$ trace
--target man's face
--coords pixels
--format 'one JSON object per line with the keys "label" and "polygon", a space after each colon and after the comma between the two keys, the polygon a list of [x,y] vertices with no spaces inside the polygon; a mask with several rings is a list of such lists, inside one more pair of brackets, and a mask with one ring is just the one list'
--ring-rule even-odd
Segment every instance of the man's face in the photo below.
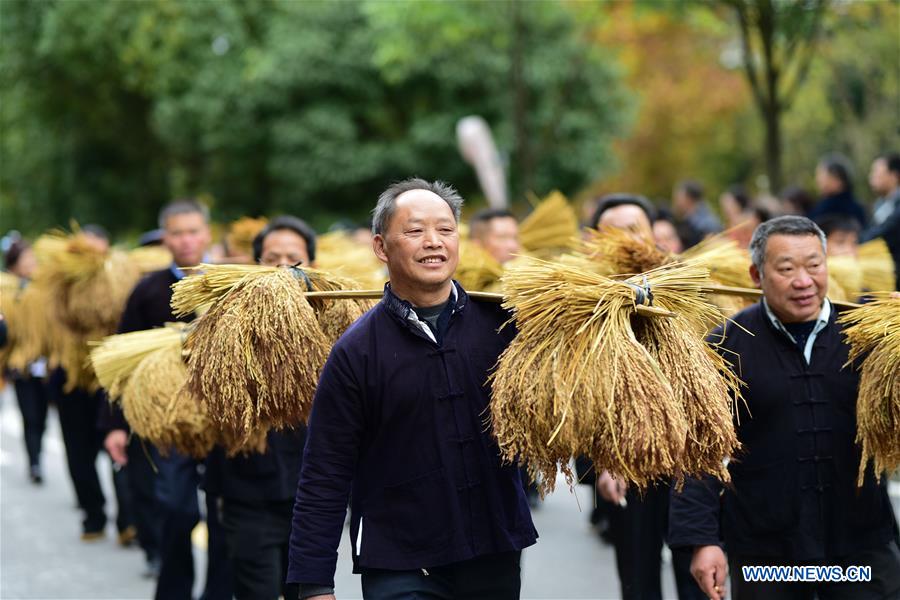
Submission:
{"label": "man's face", "polygon": [[503,264],[512,259],[520,250],[518,238],[518,224],[514,217],[496,217],[484,224],[484,232],[474,240],[484,248],[494,259]]}
{"label": "man's face", "polygon": [[662,249],[671,253],[680,254],[683,250],[683,245],[673,224],[667,220],[661,219],[653,223],[653,233],[656,244]]}
{"label": "man's face", "polygon": [[879,159],[875,160],[872,164],[869,176],[869,183],[872,190],[881,196],[885,196],[892,192],[900,184],[897,177],[889,171],[886,159]]}
{"label": "man's face", "polygon": [[816,167],[815,180],[817,188],[822,195],[831,195],[839,193],[842,191],[843,185],[840,179],[833,175],[824,167],[820,165]]}
{"label": "man's face", "polygon": [[680,217],[688,216],[693,208],[694,204],[690,196],[681,189],[677,189],[673,192],[672,201],[672,209],[675,214]]}
{"label": "man's face", "polygon": [[814,320],[818,315],[827,292],[827,269],[824,252],[819,238],[814,235],[790,235],[777,234],[769,236],[762,274],[751,264],[750,273],[753,280],[762,290],[767,303],[776,316],[784,323],[804,322]]}
{"label": "man's face", "polygon": [[605,210],[600,217],[597,227],[609,227],[628,230],[636,233],[641,237],[648,240],[653,240],[653,235],[652,228],[649,219],[643,209],[633,204],[622,204]]}
{"label": "man's face", "polygon": [[450,207],[442,198],[427,190],[412,190],[403,193],[396,199],[393,213],[383,234],[375,235],[373,241],[374,250],[379,259],[387,264],[392,285],[428,291],[438,289],[449,281],[457,267],[459,242],[457,223]]}
{"label": "man's face", "polygon": [[201,262],[211,239],[210,229],[202,214],[193,212],[172,215],[166,220],[163,237],[163,244],[171,252],[175,264],[180,267],[186,267],[195,266]]}
{"label": "man's face", "polygon": [[848,256],[857,257],[858,253],[858,233],[855,231],[850,231],[834,230],[827,238],[827,256]]}
{"label": "man's face", "polygon": [[307,245],[305,239],[293,230],[287,229],[278,229],[268,234],[263,240],[260,263],[267,266],[291,266],[299,264],[309,266],[310,262]]}
{"label": "man's face", "polygon": [[21,253],[15,264],[15,266],[11,269],[13,273],[20,277],[27,279],[31,279],[37,267],[37,261],[34,252],[30,247],[26,247]]}

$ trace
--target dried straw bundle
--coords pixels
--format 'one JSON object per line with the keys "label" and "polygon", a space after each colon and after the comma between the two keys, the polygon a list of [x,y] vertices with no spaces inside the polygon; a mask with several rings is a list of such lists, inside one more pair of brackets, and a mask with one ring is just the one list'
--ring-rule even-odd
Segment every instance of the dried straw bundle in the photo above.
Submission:
{"label": "dried straw bundle", "polygon": [[589,232],[588,238],[582,242],[577,252],[595,262],[598,273],[606,276],[621,275],[632,275],[649,271],[674,261],[675,257],[660,249],[650,240],[644,238],[637,232],[611,227],[602,227],[598,230]]}
{"label": "dried straw bundle", "polygon": [[[205,303],[209,290],[229,290],[196,323],[195,328],[188,338],[186,347],[190,354],[186,391],[206,403],[210,417],[225,435],[243,445],[257,432],[291,426],[304,422],[308,414],[320,371],[329,350],[329,343],[318,324],[315,312],[304,296],[302,288],[292,270],[256,268],[257,272],[248,277],[245,272],[235,283],[227,282],[226,269],[212,269],[201,275],[189,277],[176,284],[173,304],[180,311],[194,309],[193,302]],[[186,295],[185,289],[197,291],[192,301]]]}
{"label": "dried straw bundle", "polygon": [[863,283],[863,289],[870,291],[885,291],[894,290],[896,284],[895,275],[895,269],[900,268],[900,265],[895,265],[892,256],[885,240],[881,238],[877,238],[859,246],[858,252],[859,260],[862,269]]}
{"label": "dried straw bundle", "polygon": [[76,389],[82,389],[92,392],[97,390],[100,386],[89,360],[89,344],[103,339],[109,333],[105,330],[83,333],[71,331],[63,327],[55,330],[51,335],[48,356],[48,368],[60,367],[65,371],[66,379],[63,391],[69,393]]}
{"label": "dried straw bundle", "polygon": [[101,386],[108,391],[110,398],[116,398],[121,395],[123,386],[142,360],[152,353],[162,349],[180,353],[189,326],[184,323],[168,323],[163,327],[109,336],[93,346],[90,352],[90,360]]}
{"label": "dried straw bundle", "polygon": [[[701,343],[674,345],[656,328],[637,327],[668,369],[666,374],[652,353],[636,338],[632,324],[644,319],[633,315],[635,290],[628,284],[642,285],[642,278],[633,278],[621,283],[593,273],[594,264],[584,258],[581,268],[574,257],[566,264],[538,261],[507,271],[503,279],[508,307],[514,310],[519,334],[503,354],[492,378],[493,392],[491,415],[495,434],[505,459],[525,461],[533,475],[542,473],[544,491],[552,490],[557,468],[562,468],[569,478],[568,462],[572,455],[584,454],[593,459],[598,470],[605,468],[643,488],[656,478],[683,473],[710,472],[721,474],[720,462],[736,445],[730,414],[732,378],[704,389],[717,375],[721,364]],[[707,271],[695,265],[674,265],[645,274],[657,306],[677,309],[682,315],[675,324],[682,339],[699,339],[715,309],[700,298]],[[687,446],[702,451],[699,456],[685,456]],[[689,388],[691,395],[683,399],[675,394]],[[686,407],[686,403],[705,402],[706,407]],[[677,379],[674,388],[668,376]],[[693,367],[699,356],[701,367]]]}
{"label": "dried straw bundle", "polygon": [[856,411],[857,423],[856,441],[861,445],[861,459],[859,468],[858,485],[862,484],[866,467],[871,459],[874,463],[874,471],[878,476],[885,471],[890,473],[900,468],[900,298],[892,297],[887,293],[875,293],[876,300],[861,307],[844,313],[838,319],[846,325],[844,332],[850,345],[850,362],[863,359]]}
{"label": "dried straw bundle", "polygon": [[34,246],[41,268],[36,278],[52,290],[54,309],[62,323],[75,333],[84,334],[96,332],[109,333],[115,330],[129,294],[140,277],[140,271],[129,259],[128,254],[115,250],[103,251],[83,233],[68,235],[59,232],[42,235]]}
{"label": "dried straw bundle", "polygon": [[327,341],[330,348],[350,326],[368,310],[374,303],[368,300],[359,300],[342,299],[338,300],[323,300],[319,302],[321,308],[316,309],[316,316],[318,324]]}
{"label": "dried straw bundle", "polygon": [[141,273],[146,273],[167,268],[172,262],[172,256],[168,249],[162,246],[148,246],[133,249],[128,252],[129,260],[138,268]]}
{"label": "dried straw bundle", "polygon": [[55,318],[52,310],[50,289],[38,281],[33,281],[22,290],[15,303],[15,307],[9,316],[10,325],[14,338],[8,362],[10,368],[23,372],[27,369],[29,364],[49,354],[54,341],[59,336],[51,329]]}
{"label": "dried straw bundle", "polygon": [[751,262],[749,253],[746,249],[741,247],[733,240],[721,234],[706,239],[681,254],[680,259],[686,261],[692,261],[705,266],[709,269],[709,278],[715,282],[726,286],[745,287],[752,288],[754,285],[749,273]]}
{"label": "dried straw bundle", "polygon": [[563,194],[558,191],[554,191],[541,201],[528,216],[521,223],[519,229],[519,237],[522,247],[530,254],[543,258],[550,258],[573,248],[579,233],[577,215]]}
{"label": "dried straw bundle", "polygon": [[180,453],[202,458],[209,453],[216,441],[216,432],[209,419],[204,407],[182,390],[188,374],[182,358],[180,335],[173,342],[143,355],[124,385],[120,402],[125,417],[132,429],[136,434],[154,444],[163,455],[167,454],[170,448],[174,448]]}
{"label": "dried straw bundle", "polygon": [[472,242],[464,241],[460,243],[459,261],[454,277],[466,290],[477,291],[498,291],[500,278],[503,273],[503,266],[478,244]]}
{"label": "dried straw bundle", "polygon": [[322,235],[317,240],[317,255],[316,260],[317,268],[330,273],[345,276],[357,282],[366,289],[381,289],[387,280],[385,266],[373,253],[371,245],[361,244],[354,240],[347,232],[337,231]]}
{"label": "dried straw bundle", "polygon": [[[854,256],[845,255],[841,256],[831,256],[827,258],[827,267],[829,278],[829,297],[841,301],[856,301],[863,293],[863,274],[860,262]],[[832,283],[837,284],[833,288]]]}
{"label": "dried straw bundle", "polygon": [[251,257],[253,256],[252,242],[258,233],[265,227],[268,222],[266,218],[253,218],[245,216],[238,219],[230,224],[228,233],[225,240],[230,254]]}
{"label": "dried straw bundle", "polygon": [[20,322],[18,314],[20,296],[22,292],[21,281],[17,276],[4,272],[0,272],[0,313],[6,322],[7,330],[7,341],[4,347],[0,349],[0,378],[5,373],[11,353],[17,342],[17,328]]}

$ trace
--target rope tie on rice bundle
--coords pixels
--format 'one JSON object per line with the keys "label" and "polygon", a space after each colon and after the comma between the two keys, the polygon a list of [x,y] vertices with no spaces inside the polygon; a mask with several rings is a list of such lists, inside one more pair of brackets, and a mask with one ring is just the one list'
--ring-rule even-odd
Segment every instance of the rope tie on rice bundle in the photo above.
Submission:
{"label": "rope tie on rice bundle", "polygon": [[862,485],[867,466],[872,461],[876,478],[880,478],[883,472],[891,473],[900,468],[900,297],[886,292],[872,294],[875,300],[840,316],[839,321],[845,325],[844,333],[851,347],[847,364],[860,369],[860,382],[856,405],[857,428],[856,442],[861,445],[861,456],[858,475],[858,485]]}
{"label": "rope tie on rice bundle", "polygon": [[[492,377],[491,421],[504,460],[526,463],[533,477],[540,475],[542,494],[553,489],[557,469],[562,469],[571,485],[570,457],[580,455],[591,457],[597,469],[606,469],[642,488],[659,478],[705,473],[728,479],[721,460],[736,451],[737,443],[732,420],[732,401],[738,397],[738,382],[719,355],[705,345],[702,335],[718,315],[716,308],[702,299],[702,287],[707,281],[707,270],[695,264],[674,264],[620,281],[598,275],[590,258],[569,257],[564,264],[533,260],[507,272],[503,280],[507,307],[513,310],[519,333],[502,355]],[[650,302],[673,318],[644,317],[636,308]]]}
{"label": "rope tie on rice bundle", "polygon": [[332,345],[345,329],[373,304],[367,299],[345,299],[334,301],[306,296],[308,292],[329,291],[356,287],[352,281],[309,268],[291,267],[285,268],[231,265],[200,265],[201,273],[187,277],[174,285],[172,304],[176,314],[186,314],[205,304],[212,306],[199,318],[185,345],[189,353],[185,390],[204,403],[209,416],[232,448],[247,445],[269,430],[297,426],[307,419],[319,374]]}

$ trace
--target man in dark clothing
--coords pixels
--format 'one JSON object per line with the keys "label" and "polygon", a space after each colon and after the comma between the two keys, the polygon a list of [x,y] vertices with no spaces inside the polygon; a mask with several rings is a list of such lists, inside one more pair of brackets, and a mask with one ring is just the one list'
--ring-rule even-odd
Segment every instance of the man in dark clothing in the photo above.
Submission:
{"label": "man in dark clothing", "polygon": [[[106,395],[101,389],[91,390],[77,386],[69,391],[65,390],[69,375],[61,368],[51,373],[46,388],[51,398],[55,400],[66,456],[66,462],[80,508],[84,511],[81,539],[88,542],[100,540],[105,536],[106,523],[105,500],[97,469],[97,456],[103,448],[103,438],[97,429],[98,414],[106,402]],[[124,546],[131,545],[136,534],[131,513],[131,498],[128,492],[127,473],[113,465],[113,482],[117,508],[116,524],[119,535],[119,542]],[[81,229],[85,240],[101,253],[109,250],[108,234],[103,227],[95,224],[86,224]]]}
{"label": "man in dark clothing", "polygon": [[872,226],[863,232],[859,242],[864,243],[880,237],[886,242],[893,259],[896,279],[895,289],[900,289],[900,153],[888,153],[878,157],[873,163],[869,179],[870,186],[879,196],[874,209]]}
{"label": "man in dark clothing", "polygon": [[826,215],[838,214],[856,219],[861,227],[865,227],[867,222],[865,211],[861,204],[856,200],[853,191],[853,179],[849,162],[844,156],[833,154],[825,157],[820,161],[816,169],[815,177],[817,187],[822,197],[806,216],[813,220],[817,220]]}
{"label": "man in dark clothing", "polygon": [[[48,391],[46,387],[46,360],[42,358],[27,366],[25,372],[12,371],[8,375],[13,383],[24,426],[24,440],[29,462],[29,477],[32,483],[40,485],[43,481],[40,457],[48,410]],[[20,239],[12,244],[4,257],[5,268],[11,274],[19,278],[19,293],[28,285],[37,266],[37,262],[33,251],[28,243]]]}
{"label": "man in dark clothing", "polygon": [[[101,422],[101,428],[108,431],[104,444],[116,463],[127,464],[132,472],[132,490],[138,514],[139,538],[147,556],[149,572],[153,572],[158,561],[157,600],[191,599],[194,576],[191,533],[200,518],[197,491],[200,477],[197,462],[170,449],[167,456],[163,456],[151,445],[133,436],[129,442],[127,424],[120,410],[115,408]],[[162,241],[172,254],[174,263],[168,268],[151,273],[138,283],[129,298],[119,326],[119,333],[146,330],[177,320],[171,310],[172,285],[185,276],[183,269],[201,262],[210,241],[207,209],[193,200],[181,200],[168,205],[160,212],[159,223],[164,232]],[[231,598],[230,577],[227,567],[227,553],[217,517],[216,499],[207,494],[207,523],[209,532],[207,581],[204,598],[211,600]]]}
{"label": "man in dark clothing", "polygon": [[365,598],[477,598],[500,600],[520,597],[519,552],[537,540],[517,466],[502,464],[498,449],[484,421],[489,401],[488,374],[514,334],[509,328],[497,331],[509,318],[499,305],[474,302],[451,277],[458,263],[458,221],[462,198],[449,186],[413,178],[391,186],[380,197],[373,216],[374,251],[391,273],[382,301],[354,324],[336,344],[322,372],[312,410],[294,512],[288,579],[301,584],[300,598],[333,598],[333,579],[347,502],[352,488],[351,523],[354,571],[362,574],[362,591]]}
{"label": "man in dark clothing", "polygon": [[[670,545],[693,548],[692,573],[706,594],[717,600],[725,597],[726,560],[722,547],[728,552],[733,600],[778,599],[811,600],[816,593],[820,599],[896,598],[900,593],[900,549],[897,544],[897,528],[884,480],[878,483],[870,466],[860,489],[856,485],[860,452],[855,443],[858,364],[844,368],[849,352],[833,307],[827,299],[826,241],[821,230],[807,218],[790,216],[774,219],[758,226],[751,241],[751,276],[764,292],[763,300],[733,317],[736,325],[717,329],[710,338],[746,384],[735,423],[743,450],[728,463],[733,485],[725,487],[712,479],[686,481],[683,493],[672,492],[670,512]],[[793,582],[755,582],[743,568],[769,565],[800,566],[871,566],[871,581],[863,583]]]}
{"label": "man in dark clothing", "polygon": [[[598,504],[603,506],[609,519],[608,537],[615,546],[617,573],[623,600],[653,600],[662,598],[662,552],[667,525],[669,486],[661,482],[642,492],[627,488],[623,481],[615,479],[604,470],[593,475],[595,489],[598,496]],[[595,211],[591,226],[626,229],[637,233],[650,244],[654,243],[652,225],[656,212],[652,204],[642,196],[621,193],[602,197]],[[673,567],[679,600],[703,599],[703,595],[691,577],[689,569],[690,556],[687,551],[673,550]]]}
{"label": "man in dark clothing", "polygon": [[[265,452],[227,457],[222,447],[215,448],[206,461],[205,490],[221,498],[221,514],[232,571],[234,596],[239,600],[276,600],[280,597],[297,598],[296,585],[285,585],[293,508],[307,428],[302,426],[295,429],[267,432]],[[315,265],[316,235],[304,221],[291,216],[283,216],[272,220],[253,240],[254,261],[269,266]]]}

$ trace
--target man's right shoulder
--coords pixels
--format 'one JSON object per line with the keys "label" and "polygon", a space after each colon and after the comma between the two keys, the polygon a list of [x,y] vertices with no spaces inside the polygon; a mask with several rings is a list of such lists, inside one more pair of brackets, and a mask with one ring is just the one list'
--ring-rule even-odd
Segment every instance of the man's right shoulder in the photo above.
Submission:
{"label": "man's right shoulder", "polygon": [[762,304],[758,302],[750,306],[745,308],[728,318],[725,322],[714,329],[707,337],[707,342],[716,345],[728,347],[744,337],[748,335],[748,330],[752,335],[758,327],[760,317],[762,309]]}
{"label": "man's right shoulder", "polygon": [[147,292],[169,288],[176,280],[170,269],[166,268],[148,273],[143,276],[135,286],[132,293],[137,293],[146,294]]}
{"label": "man's right shoulder", "polygon": [[384,312],[384,306],[381,301],[355,321],[340,337],[334,345],[333,351],[340,352],[344,354],[355,354],[363,349],[368,347],[368,341],[371,335],[373,335],[376,327],[376,323],[387,316]]}

